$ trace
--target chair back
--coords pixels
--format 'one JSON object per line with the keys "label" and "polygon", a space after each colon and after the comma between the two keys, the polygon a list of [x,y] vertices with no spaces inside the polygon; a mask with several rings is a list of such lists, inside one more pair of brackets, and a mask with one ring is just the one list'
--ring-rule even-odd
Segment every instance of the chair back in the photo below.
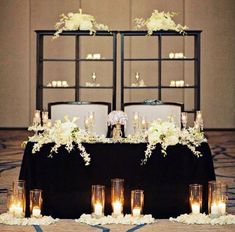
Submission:
{"label": "chair back", "polygon": [[52,122],[54,122],[57,120],[64,120],[64,116],[68,116],[71,121],[73,117],[78,117],[78,120],[76,122],[79,127],[80,128],[85,129],[84,121],[87,116],[88,116],[89,112],[94,112],[95,119],[94,122],[94,126],[93,130],[96,134],[101,135],[106,135],[107,133],[107,117],[109,113],[111,110],[111,103],[103,102],[54,102],[48,104],[49,117],[51,118]]}
{"label": "chair back", "polygon": [[133,124],[134,115],[136,112],[140,115],[138,116],[145,117],[146,122],[150,122],[158,119],[167,120],[169,116],[173,117],[174,121],[178,127],[181,127],[181,113],[183,110],[183,104],[179,103],[168,102],[155,101],[151,102],[147,102],[141,103],[142,102],[125,103],[124,106],[124,111],[127,115],[128,116],[128,120],[125,132],[126,135],[132,134],[134,133]]}

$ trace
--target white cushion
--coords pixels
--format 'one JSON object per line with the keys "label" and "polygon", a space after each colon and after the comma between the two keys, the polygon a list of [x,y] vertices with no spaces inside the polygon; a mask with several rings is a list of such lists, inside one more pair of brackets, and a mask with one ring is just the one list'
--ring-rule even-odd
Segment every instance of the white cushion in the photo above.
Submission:
{"label": "white cushion", "polygon": [[127,125],[125,131],[126,136],[134,133],[133,124],[133,117],[135,112],[138,112],[140,116],[144,116],[147,122],[150,122],[157,119],[167,120],[170,115],[174,118],[174,121],[178,127],[181,127],[181,107],[180,105],[160,104],[152,105],[138,104],[134,104],[132,105],[128,105],[124,106],[124,111],[127,115],[128,116],[128,120]]}
{"label": "white cushion", "polygon": [[95,114],[95,122],[93,131],[99,135],[105,135],[106,137],[107,131],[107,117],[109,112],[108,105],[96,104],[73,104],[61,103],[63,104],[59,104],[51,105],[51,118],[52,122],[55,122],[55,120],[64,120],[64,116],[67,115],[71,121],[73,117],[78,117],[78,119],[76,122],[79,127],[80,128],[84,129],[84,120],[86,116],[88,116],[89,111],[90,112],[94,112]]}

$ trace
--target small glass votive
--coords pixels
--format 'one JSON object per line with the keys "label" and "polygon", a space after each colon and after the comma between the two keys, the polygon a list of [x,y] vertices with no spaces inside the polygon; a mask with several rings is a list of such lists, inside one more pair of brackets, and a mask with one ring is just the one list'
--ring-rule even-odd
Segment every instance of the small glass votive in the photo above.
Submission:
{"label": "small glass votive", "polygon": [[202,202],[202,190],[203,186],[199,184],[192,184],[190,185],[189,186],[189,198],[191,209],[192,214],[199,214],[201,212]]}
{"label": "small glass votive", "polygon": [[115,217],[119,216],[123,214],[124,194],[124,179],[120,179],[116,178],[115,179],[111,179],[111,199],[113,211],[112,216]]}
{"label": "small glass votive", "polygon": [[31,217],[37,217],[35,218],[42,217],[41,211],[42,207],[42,190],[38,189],[34,189],[30,191],[30,213]]}
{"label": "small glass votive", "polygon": [[187,112],[182,112],[181,115],[181,120],[183,128],[185,129],[187,126],[188,117]]}
{"label": "small glass votive", "polygon": [[62,81],[57,81],[57,87],[62,87]]}
{"label": "small glass votive", "polygon": [[218,217],[226,214],[226,203],[228,198],[227,195],[228,195],[227,191],[227,186],[224,182],[218,181],[210,181],[208,184],[208,211],[211,217]]}
{"label": "small glass votive", "polygon": [[91,199],[92,209],[93,211],[92,216],[96,218],[99,218],[104,216],[105,196],[105,186],[101,185],[92,185],[92,194]]}
{"label": "small glass votive", "polygon": [[57,87],[57,81],[52,81],[52,87]]}
{"label": "small glass votive", "polygon": [[131,204],[132,216],[135,217],[140,217],[142,214],[144,203],[144,191],[142,190],[132,190],[131,193]]}

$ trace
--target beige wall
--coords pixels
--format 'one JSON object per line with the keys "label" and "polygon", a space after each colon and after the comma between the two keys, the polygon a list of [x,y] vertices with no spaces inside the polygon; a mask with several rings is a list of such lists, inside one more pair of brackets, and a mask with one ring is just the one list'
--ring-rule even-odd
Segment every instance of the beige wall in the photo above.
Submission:
{"label": "beige wall", "polygon": [[[0,127],[27,127],[31,120],[32,113],[35,108],[36,54],[36,38],[34,30],[53,29],[55,23],[61,13],[74,12],[81,7],[84,12],[94,15],[97,21],[109,25],[112,30],[127,30],[134,29],[132,19],[136,17],[148,17],[154,9],[181,12],[174,21],[187,25],[192,29],[203,30],[201,45],[202,60],[201,67],[201,104],[206,128],[235,128],[235,109],[234,105],[235,93],[235,67],[234,63],[235,57],[235,34],[234,30],[235,12],[234,0],[121,0],[0,0],[0,27],[1,31],[0,38]],[[61,38],[53,42],[47,38],[45,45],[45,56],[50,57],[74,57],[74,38]],[[74,64],[66,64],[56,65],[52,63],[45,65],[46,83],[55,79],[67,79],[71,85],[74,81]],[[133,57],[137,55],[149,56],[154,55],[154,42],[150,37],[148,42],[130,40],[127,44],[126,55]],[[193,66],[182,64],[174,67],[164,66],[163,73],[167,85],[171,79],[188,79],[193,71]],[[131,64],[126,66],[127,70],[126,74],[130,77],[129,84],[134,81],[134,72],[139,71],[148,85],[152,82],[156,71],[156,64],[149,64],[148,71],[143,64]],[[107,57],[111,54],[108,48],[110,41],[104,42],[96,38],[90,40],[82,41],[82,54],[101,52]],[[90,67],[84,65],[82,69],[82,82],[88,81],[92,70],[96,70],[99,83],[108,83],[111,69],[106,67],[94,65]],[[70,90],[47,90],[45,94],[46,98],[44,103],[45,107],[49,101],[66,100],[73,100],[74,92]],[[189,55],[191,42],[186,40],[165,41],[164,48],[166,55],[170,51],[185,50]],[[192,102],[192,93],[172,91],[163,95],[165,100],[184,100],[189,108]],[[107,101],[111,101],[109,93],[96,93],[96,99],[93,98],[94,92],[86,92],[82,91],[82,100],[102,100],[104,95]],[[128,101],[140,100],[144,97],[149,98],[154,96],[151,92],[138,94],[130,93],[126,95]],[[117,77],[120,84],[120,63],[118,62]],[[118,61],[121,54],[118,53]]]}

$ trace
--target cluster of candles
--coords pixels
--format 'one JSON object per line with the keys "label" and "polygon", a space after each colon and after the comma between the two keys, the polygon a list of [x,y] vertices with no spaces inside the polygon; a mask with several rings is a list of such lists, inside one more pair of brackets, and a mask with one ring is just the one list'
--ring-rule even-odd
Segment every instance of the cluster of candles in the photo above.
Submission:
{"label": "cluster of candles", "polygon": [[[123,215],[124,195],[124,179],[115,178],[117,179],[111,179],[111,193],[112,215],[113,217],[117,217]],[[105,196],[105,186],[101,185],[93,185],[92,188],[92,193],[91,202],[93,211],[92,216],[96,218],[100,218],[100,217],[104,216]],[[132,190],[131,193],[131,207],[132,215],[135,217],[140,217],[142,213],[143,209],[144,201],[144,191],[142,190]]]}
{"label": "cluster of candles", "polygon": [[88,112],[88,114],[89,115],[85,116],[84,121],[84,125],[85,129],[88,133],[92,133],[93,127],[94,129],[95,121],[95,112]]}
{"label": "cluster of candles", "polygon": [[47,87],[68,87],[69,86],[67,81],[63,81],[59,80],[60,81],[53,81],[47,84]]}
{"label": "cluster of candles", "polygon": [[[8,202],[8,212],[14,216],[14,217],[21,218],[25,217],[26,198],[25,191],[25,181],[21,180],[13,182],[13,186],[12,191],[9,191]],[[31,217],[36,217],[34,218],[42,217],[41,211],[42,205],[42,190],[38,189],[32,189],[34,190],[30,190],[30,213]]]}
{"label": "cluster of candles", "polygon": [[40,126],[42,125],[47,128],[50,128],[52,125],[51,119],[48,118],[48,111],[42,111],[42,112],[39,110],[35,110],[33,121],[33,125],[36,126]]}
{"label": "cluster of candles", "polygon": [[101,59],[101,54],[97,54],[99,53],[95,54],[87,54],[86,59]]}
{"label": "cluster of candles", "polygon": [[171,52],[170,54],[169,52],[169,58],[172,59],[178,59],[181,58],[179,59],[185,58],[184,53],[180,52],[181,53],[175,53]]}
{"label": "cluster of candles", "polygon": [[[226,209],[227,193],[227,186],[225,183],[218,181],[210,181],[208,184],[208,212],[211,216],[212,217],[216,217],[227,214],[226,213]],[[201,212],[202,202],[202,194],[203,186],[199,184],[193,184],[189,186],[189,198],[191,209],[192,214],[198,214]]]}
{"label": "cluster of candles", "polygon": [[145,132],[148,128],[148,123],[145,117],[144,116],[140,116],[139,112],[134,112],[133,118],[133,122],[134,134],[139,134],[137,133]]}
{"label": "cluster of candles", "polygon": [[184,87],[185,83],[184,84],[184,80],[178,80],[174,81],[176,80],[171,80],[170,83],[170,87]]}
{"label": "cluster of candles", "polygon": [[[203,123],[202,112],[200,111],[196,111],[196,118],[194,122],[194,127],[200,131],[201,130],[203,130]],[[185,130],[186,126],[187,128],[188,116],[187,112],[182,112],[181,115],[181,119],[182,125]]]}

